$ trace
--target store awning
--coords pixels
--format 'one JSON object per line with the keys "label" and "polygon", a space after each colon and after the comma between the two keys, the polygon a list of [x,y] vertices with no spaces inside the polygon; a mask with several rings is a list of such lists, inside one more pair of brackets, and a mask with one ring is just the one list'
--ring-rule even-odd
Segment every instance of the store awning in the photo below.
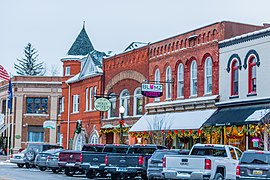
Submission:
{"label": "store awning", "polygon": [[202,125],[215,111],[216,110],[212,109],[210,110],[198,110],[194,111],[176,112],[172,113],[154,114],[146,114],[139,119],[131,128],[129,132],[153,131],[162,130],[180,130],[199,129]]}
{"label": "store awning", "polygon": [[204,126],[212,126],[231,125],[241,125],[246,124],[257,123],[260,121],[269,114],[270,110],[266,105],[249,105],[247,106],[240,106],[226,107],[218,109],[204,124]]}
{"label": "store awning", "polygon": [[111,124],[106,124],[104,125],[100,128],[105,129],[113,128],[115,127]]}

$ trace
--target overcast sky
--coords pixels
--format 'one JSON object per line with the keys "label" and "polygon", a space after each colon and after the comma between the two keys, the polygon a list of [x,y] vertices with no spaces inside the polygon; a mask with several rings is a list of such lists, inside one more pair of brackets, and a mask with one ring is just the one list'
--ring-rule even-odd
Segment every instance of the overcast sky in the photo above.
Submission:
{"label": "overcast sky", "polygon": [[106,52],[113,50],[114,54],[124,50],[132,41],[149,42],[155,42],[176,35],[216,22],[225,20],[258,25],[265,23],[270,23],[269,0],[194,0],[94,0],[1,0],[0,5],[0,50],[1,58],[0,63],[9,72],[15,75],[14,63],[17,63],[17,58],[22,58],[24,48],[29,41],[39,51],[39,62],[44,61],[49,69],[52,65],[60,67],[62,66],[60,59],[64,57],[81,30],[84,21],[86,22],[85,27],[95,49]]}

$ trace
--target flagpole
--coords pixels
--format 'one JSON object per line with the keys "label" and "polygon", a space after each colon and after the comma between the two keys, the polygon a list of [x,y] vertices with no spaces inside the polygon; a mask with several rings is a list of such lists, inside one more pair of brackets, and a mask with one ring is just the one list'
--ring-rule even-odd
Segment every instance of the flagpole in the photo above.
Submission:
{"label": "flagpole", "polygon": [[9,114],[10,116],[9,109],[7,109],[7,133],[8,131],[7,138],[7,160],[9,160],[9,158],[10,152],[9,154],[10,148],[10,118]]}
{"label": "flagpole", "polygon": [[[13,154],[14,142],[14,115],[13,117],[14,113],[13,108],[14,103],[14,99],[12,94],[11,105],[12,104],[10,109],[9,109],[11,113],[10,112],[11,116],[10,114],[11,124],[11,128],[12,126],[11,131],[11,146],[12,152]],[[13,85],[12,88],[12,93],[14,92],[13,89]]]}

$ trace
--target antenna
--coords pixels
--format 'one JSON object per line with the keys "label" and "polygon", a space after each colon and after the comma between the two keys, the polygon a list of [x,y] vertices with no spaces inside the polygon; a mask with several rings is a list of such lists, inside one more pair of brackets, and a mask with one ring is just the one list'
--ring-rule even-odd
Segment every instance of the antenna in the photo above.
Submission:
{"label": "antenna", "polygon": [[85,28],[85,21],[83,21],[83,28]]}

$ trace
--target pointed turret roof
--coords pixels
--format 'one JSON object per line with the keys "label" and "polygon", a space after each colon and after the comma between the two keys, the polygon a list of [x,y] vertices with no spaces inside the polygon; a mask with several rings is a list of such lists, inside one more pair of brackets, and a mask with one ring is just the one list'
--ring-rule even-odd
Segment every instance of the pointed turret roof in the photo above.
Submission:
{"label": "pointed turret roof", "polygon": [[83,23],[83,27],[80,33],[73,44],[69,50],[67,54],[70,55],[86,55],[90,52],[94,50],[94,48],[85,30],[85,26]]}

